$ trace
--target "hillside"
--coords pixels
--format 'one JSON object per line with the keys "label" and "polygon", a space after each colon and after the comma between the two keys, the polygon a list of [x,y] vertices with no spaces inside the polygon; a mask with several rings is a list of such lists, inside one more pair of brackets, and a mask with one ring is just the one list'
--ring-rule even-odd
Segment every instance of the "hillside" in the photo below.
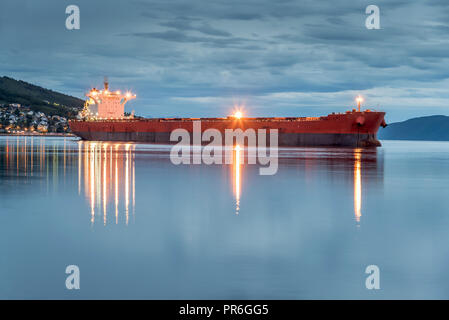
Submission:
{"label": "hillside", "polygon": [[13,79],[8,77],[0,77],[0,104],[7,104],[18,103],[24,106],[29,106],[32,111],[39,111],[49,115],[57,115],[71,118],[74,117],[83,106],[84,102],[83,100],[47,89],[22,81]]}
{"label": "hillside", "polygon": [[385,128],[380,128],[378,134],[378,138],[382,140],[422,140],[445,141],[449,141],[449,116],[435,115],[425,117],[413,118],[402,122],[392,123]]}

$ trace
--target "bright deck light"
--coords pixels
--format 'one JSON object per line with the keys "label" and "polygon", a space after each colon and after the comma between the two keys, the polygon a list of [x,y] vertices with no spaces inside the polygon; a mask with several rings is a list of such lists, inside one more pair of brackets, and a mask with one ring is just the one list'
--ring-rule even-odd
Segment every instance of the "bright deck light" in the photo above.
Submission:
{"label": "bright deck light", "polygon": [[361,110],[361,104],[364,100],[362,96],[361,98],[360,94],[356,99],[358,111],[360,112]]}
{"label": "bright deck light", "polygon": [[234,113],[234,117],[238,119],[240,119],[243,115],[241,111],[237,111]]}

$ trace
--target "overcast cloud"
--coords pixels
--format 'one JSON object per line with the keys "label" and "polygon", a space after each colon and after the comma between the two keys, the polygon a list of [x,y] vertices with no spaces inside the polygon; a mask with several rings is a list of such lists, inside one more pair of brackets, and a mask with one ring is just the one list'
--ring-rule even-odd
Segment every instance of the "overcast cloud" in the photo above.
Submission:
{"label": "overcast cloud", "polygon": [[[82,98],[91,86],[101,87],[103,76],[108,75],[112,89],[132,89],[138,97],[128,107],[145,116],[222,116],[229,114],[236,103],[244,103],[249,116],[293,116],[320,115],[335,111],[341,112],[353,107],[356,94],[364,94],[368,107],[387,111],[387,120],[391,122],[422,115],[449,114],[449,2],[445,0],[423,1],[416,2],[401,0],[371,1],[352,0],[330,1],[304,0],[201,0],[96,1],[2,0],[0,6],[0,73]],[[65,8],[71,4],[79,5],[81,13],[81,29],[69,31],[65,27]],[[381,30],[365,29],[365,9],[370,3],[379,6],[381,15]]]}

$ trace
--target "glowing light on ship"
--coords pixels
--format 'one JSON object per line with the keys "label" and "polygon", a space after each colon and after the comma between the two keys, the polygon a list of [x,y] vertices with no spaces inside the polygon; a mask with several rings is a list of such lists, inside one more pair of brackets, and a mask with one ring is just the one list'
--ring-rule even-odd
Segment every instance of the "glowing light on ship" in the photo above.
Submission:
{"label": "glowing light on ship", "polygon": [[360,112],[361,110],[361,104],[364,100],[362,96],[359,95],[356,99],[358,111]]}
{"label": "glowing light on ship", "polygon": [[234,117],[238,119],[241,119],[243,115],[241,111],[237,111],[234,113]]}

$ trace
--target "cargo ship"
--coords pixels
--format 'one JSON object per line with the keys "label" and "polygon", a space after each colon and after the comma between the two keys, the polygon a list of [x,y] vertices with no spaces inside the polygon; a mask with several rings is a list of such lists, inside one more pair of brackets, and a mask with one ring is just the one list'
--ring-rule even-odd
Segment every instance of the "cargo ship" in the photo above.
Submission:
{"label": "cargo ship", "polygon": [[105,81],[103,90],[92,89],[86,94],[87,99],[83,110],[77,119],[69,122],[70,129],[76,135],[85,140],[155,143],[166,144],[174,144],[178,141],[170,141],[170,133],[177,129],[185,129],[192,135],[195,122],[201,121],[201,134],[208,129],[215,129],[224,134],[226,129],[240,129],[244,131],[248,129],[258,130],[263,128],[267,132],[278,129],[278,146],[334,146],[357,147],[376,147],[381,145],[377,138],[377,133],[380,126],[386,127],[384,118],[385,112],[367,110],[361,111],[362,97],[357,97],[357,108],[343,113],[333,113],[326,116],[316,117],[244,117],[242,111],[236,111],[234,115],[221,118],[140,118],[133,115],[125,115],[124,106],[128,101],[137,98],[131,92],[109,91],[109,82]]}

